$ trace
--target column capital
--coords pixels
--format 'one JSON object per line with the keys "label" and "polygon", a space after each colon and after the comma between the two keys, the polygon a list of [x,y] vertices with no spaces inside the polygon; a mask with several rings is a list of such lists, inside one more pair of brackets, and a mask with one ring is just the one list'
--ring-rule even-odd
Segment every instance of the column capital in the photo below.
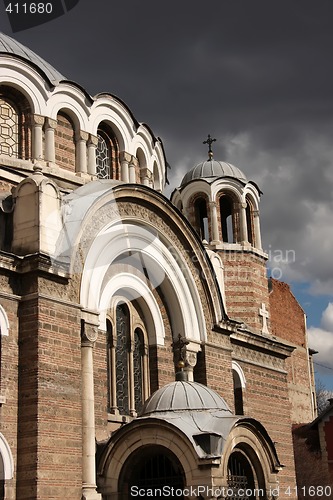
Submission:
{"label": "column capital", "polygon": [[91,145],[95,146],[96,148],[98,144],[98,137],[93,135],[94,134],[89,134],[88,142],[88,146]]}
{"label": "column capital", "polygon": [[98,337],[98,327],[99,329],[98,313],[93,311],[83,310],[81,316],[81,339],[82,345],[89,346],[93,347],[93,345],[96,341]]}
{"label": "column capital", "polygon": [[135,156],[131,155],[131,158],[129,162],[130,166],[133,165],[134,167],[138,167],[139,165],[138,159]]}
{"label": "column capital", "polygon": [[255,210],[252,212],[254,217],[259,217],[260,215],[260,211],[259,210]]}
{"label": "column capital", "polygon": [[152,179],[153,175],[151,171],[146,167],[141,169],[140,168],[140,173],[142,178],[147,178],[148,180]]}
{"label": "column capital", "polygon": [[52,118],[47,117],[46,116],[45,121],[46,128],[51,129],[56,129],[57,127],[57,120],[52,119]]}
{"label": "column capital", "polygon": [[129,163],[131,161],[132,155],[131,155],[125,151],[121,151],[119,154],[119,158],[120,162],[125,162]]}
{"label": "column capital", "polygon": [[209,206],[213,208],[216,207],[217,207],[217,202],[214,200],[210,201],[209,202]]}
{"label": "column capital", "polygon": [[83,141],[87,142],[89,137],[89,135],[88,133],[81,130],[79,130],[75,132],[75,140],[78,141]]}
{"label": "column capital", "polygon": [[33,125],[38,126],[43,126],[45,121],[45,117],[41,115],[35,114],[32,117],[32,119]]}

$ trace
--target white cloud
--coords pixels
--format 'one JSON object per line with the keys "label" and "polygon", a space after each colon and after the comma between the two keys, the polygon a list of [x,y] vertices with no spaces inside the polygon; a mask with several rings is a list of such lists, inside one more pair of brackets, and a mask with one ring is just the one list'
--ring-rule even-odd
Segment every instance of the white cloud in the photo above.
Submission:
{"label": "white cloud", "polygon": [[311,327],[308,329],[309,341],[310,347],[318,352],[315,357],[314,362],[320,364],[316,366],[322,365],[333,369],[333,303],[329,303],[326,309],[323,311],[321,321],[320,327]]}

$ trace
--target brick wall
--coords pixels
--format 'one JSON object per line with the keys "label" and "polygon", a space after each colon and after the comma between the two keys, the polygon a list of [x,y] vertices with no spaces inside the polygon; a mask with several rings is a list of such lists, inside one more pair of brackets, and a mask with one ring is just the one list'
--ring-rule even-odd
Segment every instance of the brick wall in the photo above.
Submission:
{"label": "brick wall", "polygon": [[249,326],[260,332],[262,330],[263,322],[262,317],[258,315],[263,302],[269,312],[269,306],[268,289],[266,273],[266,263],[265,259],[251,252],[243,252],[220,250],[218,253],[222,260],[224,265],[224,274],[226,301],[228,314],[230,318],[240,320],[244,322]]}
{"label": "brick wall", "polygon": [[58,123],[57,127],[55,131],[55,146],[56,162],[59,167],[63,168],[72,172],[75,172],[75,129],[74,125],[69,117],[63,113],[58,113],[57,118]]}

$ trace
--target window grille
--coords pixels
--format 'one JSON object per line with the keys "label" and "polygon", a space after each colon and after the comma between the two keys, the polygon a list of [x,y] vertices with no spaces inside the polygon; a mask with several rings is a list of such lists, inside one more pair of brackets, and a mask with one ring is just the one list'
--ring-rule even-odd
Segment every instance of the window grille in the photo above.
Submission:
{"label": "window grille", "polygon": [[11,156],[18,157],[19,144],[18,121],[18,115],[14,107],[4,100],[0,98],[0,153],[7,156]]}
{"label": "window grille", "polygon": [[120,415],[129,415],[128,380],[128,350],[129,328],[129,312],[127,307],[123,304],[116,307],[116,328],[117,332],[116,355],[116,381],[117,401],[117,405]]}
{"label": "window grille", "polygon": [[98,178],[103,179],[107,179],[111,178],[111,150],[108,137],[100,132],[98,132],[98,143],[96,151],[96,173]]}

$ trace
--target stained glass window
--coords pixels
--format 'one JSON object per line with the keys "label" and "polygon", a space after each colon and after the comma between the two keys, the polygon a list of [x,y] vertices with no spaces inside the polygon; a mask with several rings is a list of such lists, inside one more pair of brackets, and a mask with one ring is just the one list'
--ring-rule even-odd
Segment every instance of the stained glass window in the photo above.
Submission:
{"label": "stained glass window", "polygon": [[138,414],[140,412],[143,404],[143,385],[142,387],[143,379],[143,368],[142,364],[143,348],[143,337],[142,332],[137,328],[134,333],[134,340],[133,363],[134,385],[134,391],[135,409]]}
{"label": "stained glass window", "polygon": [[128,378],[128,352],[129,330],[129,311],[126,305],[122,304],[117,306],[116,311],[116,326],[117,332],[116,355],[116,381],[117,401],[117,405],[120,415],[129,415]]}
{"label": "stained glass window", "polygon": [[109,179],[111,176],[111,153],[110,142],[106,134],[99,130],[98,135],[98,143],[96,151],[96,173],[98,177],[102,179]]}
{"label": "stained glass window", "polygon": [[6,101],[0,98],[0,154],[17,157],[18,155],[19,138],[18,129],[18,115],[14,107]]}

